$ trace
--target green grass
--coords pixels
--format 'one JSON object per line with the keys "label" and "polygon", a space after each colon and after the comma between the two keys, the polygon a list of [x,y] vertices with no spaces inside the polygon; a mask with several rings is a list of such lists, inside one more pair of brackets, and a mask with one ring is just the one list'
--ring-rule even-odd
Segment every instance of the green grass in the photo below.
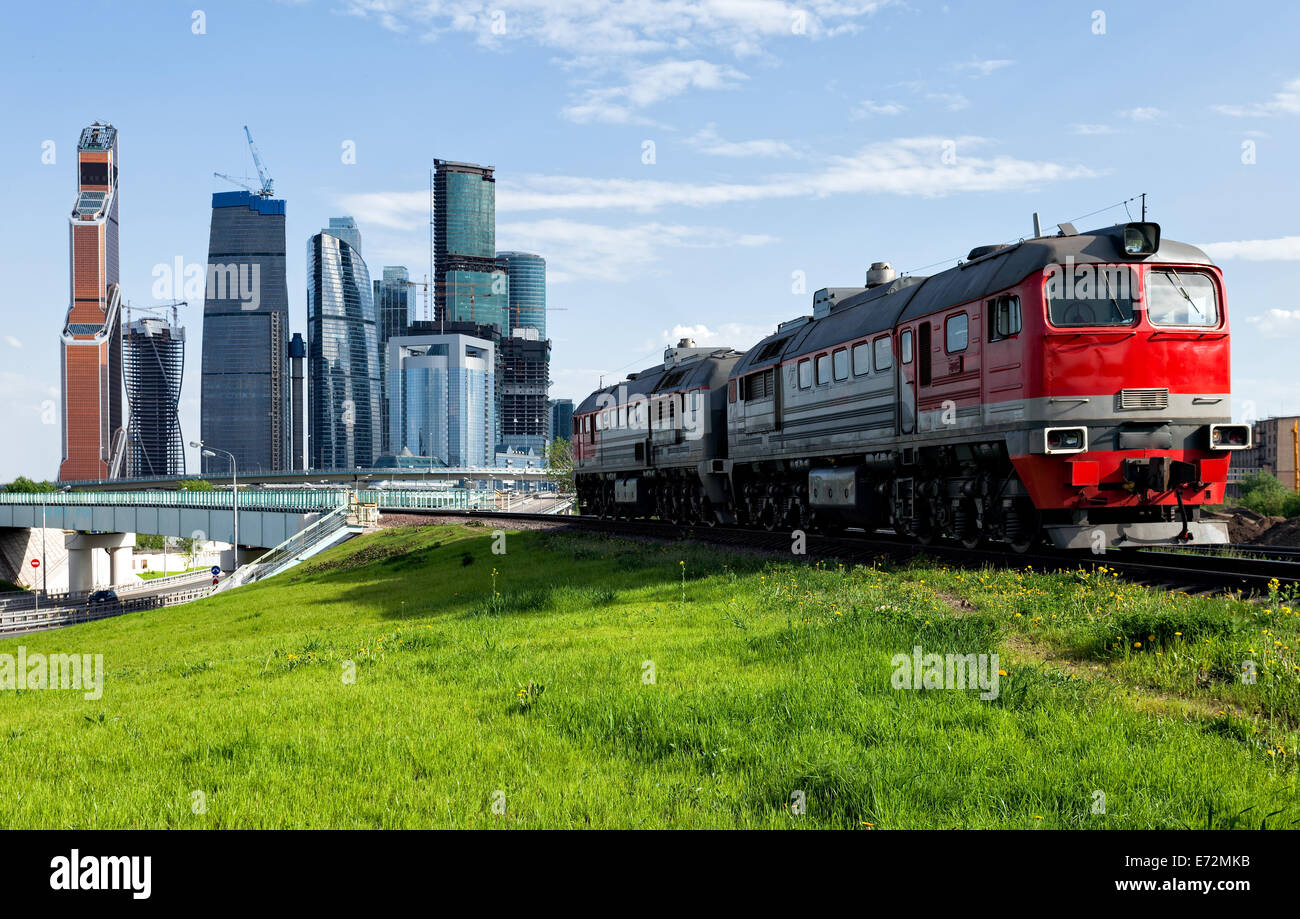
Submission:
{"label": "green grass", "polygon": [[[921,563],[891,572],[729,555],[707,548],[544,533],[511,534],[506,555],[494,555],[484,527],[393,529],[351,541],[278,578],[203,601],[0,642],[0,651],[103,653],[106,690],[98,702],[71,691],[0,692],[0,827],[87,827],[1124,827],[1287,826],[1300,821],[1296,768],[1297,672],[1285,669],[1299,629],[1283,597],[1264,605],[1148,593],[1101,575],[958,571]],[[983,702],[975,691],[891,689],[892,657],[918,646],[937,653],[998,652],[1005,671],[998,698]],[[1253,645],[1260,665],[1256,684],[1242,684],[1235,668]],[[1262,628],[1288,647],[1264,655]],[[1106,814],[1091,813],[1095,790],[1106,795]],[[807,812],[792,813],[793,793],[803,792]]]}

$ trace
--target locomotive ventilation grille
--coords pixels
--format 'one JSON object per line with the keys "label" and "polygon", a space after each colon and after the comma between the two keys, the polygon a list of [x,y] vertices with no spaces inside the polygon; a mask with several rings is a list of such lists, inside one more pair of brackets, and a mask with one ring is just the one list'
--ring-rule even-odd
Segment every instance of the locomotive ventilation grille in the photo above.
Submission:
{"label": "locomotive ventilation grille", "polygon": [[1134,388],[1121,390],[1118,396],[1119,409],[1142,410],[1163,410],[1169,407],[1169,390],[1165,388]]}

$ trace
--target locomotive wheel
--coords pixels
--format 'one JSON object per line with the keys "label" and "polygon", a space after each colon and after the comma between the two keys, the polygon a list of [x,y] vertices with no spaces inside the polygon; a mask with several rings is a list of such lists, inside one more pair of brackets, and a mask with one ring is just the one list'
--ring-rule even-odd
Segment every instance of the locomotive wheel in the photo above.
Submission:
{"label": "locomotive wheel", "polygon": [[706,497],[702,500],[701,523],[708,527],[716,527],[718,523],[717,516],[712,504],[711,500]]}
{"label": "locomotive wheel", "polygon": [[760,523],[764,529],[770,532],[777,530],[779,526],[780,521],[775,504],[772,502],[766,502],[761,510],[759,519]]}
{"label": "locomotive wheel", "polygon": [[1025,554],[1038,545],[1041,538],[1041,518],[1037,510],[1027,501],[1021,499],[1016,502],[1015,512],[1019,526],[1017,535],[1008,540],[1011,550],[1018,554]]}
{"label": "locomotive wheel", "polygon": [[969,499],[963,499],[964,504],[965,518],[969,522],[964,532],[959,534],[959,541],[964,548],[972,550],[978,548],[984,540],[985,534],[976,524],[976,510],[974,502]]}

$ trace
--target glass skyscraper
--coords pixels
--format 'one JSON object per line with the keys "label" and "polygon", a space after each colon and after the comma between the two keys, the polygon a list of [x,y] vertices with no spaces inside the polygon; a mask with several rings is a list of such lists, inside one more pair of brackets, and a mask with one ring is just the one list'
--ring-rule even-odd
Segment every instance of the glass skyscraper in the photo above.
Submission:
{"label": "glass skyscraper", "polygon": [[436,318],[445,321],[460,321],[495,326],[505,334],[509,328],[509,296],[508,279],[504,262],[495,256],[495,181],[492,167],[435,159],[434,190],[434,258]]}
{"label": "glass skyscraper", "polygon": [[307,257],[308,289],[309,469],[370,467],[380,451],[380,419],[381,403],[376,316],[371,279],[359,249],[327,228],[309,239]]}
{"label": "glass skyscraper", "polygon": [[381,412],[381,451],[396,452],[390,442],[389,434],[387,355],[388,341],[395,337],[406,335],[410,327],[409,305],[411,288],[407,268],[402,266],[384,266],[382,280],[374,280],[374,299],[377,313],[378,333],[378,354],[381,385],[381,397],[383,408]]}
{"label": "glass skyscraper", "polygon": [[[205,444],[235,454],[240,474],[289,470],[291,447],[290,388],[287,370],[289,331],[287,282],[285,271],[285,201],[244,191],[213,194],[203,326],[200,436]],[[203,473],[227,471],[227,459],[220,455],[202,458]]]}
{"label": "glass skyscraper", "polygon": [[498,257],[504,261],[508,278],[509,308],[509,327],[507,333],[513,332],[517,328],[529,328],[537,330],[539,339],[546,340],[546,263],[543,257],[531,253],[512,251],[497,252]]}
{"label": "glass skyscraper", "polygon": [[405,449],[416,455],[434,457],[451,467],[484,467],[493,464],[495,420],[495,347],[492,341],[463,334],[452,333],[403,336],[389,340],[389,405],[392,452],[399,454]]}

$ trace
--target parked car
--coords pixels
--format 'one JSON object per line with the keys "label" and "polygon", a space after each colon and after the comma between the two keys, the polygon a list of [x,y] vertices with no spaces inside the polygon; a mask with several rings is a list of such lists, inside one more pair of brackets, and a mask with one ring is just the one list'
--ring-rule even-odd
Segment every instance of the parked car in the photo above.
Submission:
{"label": "parked car", "polygon": [[110,589],[104,589],[93,592],[88,599],[88,604],[93,607],[120,603],[119,598],[115,591]]}

